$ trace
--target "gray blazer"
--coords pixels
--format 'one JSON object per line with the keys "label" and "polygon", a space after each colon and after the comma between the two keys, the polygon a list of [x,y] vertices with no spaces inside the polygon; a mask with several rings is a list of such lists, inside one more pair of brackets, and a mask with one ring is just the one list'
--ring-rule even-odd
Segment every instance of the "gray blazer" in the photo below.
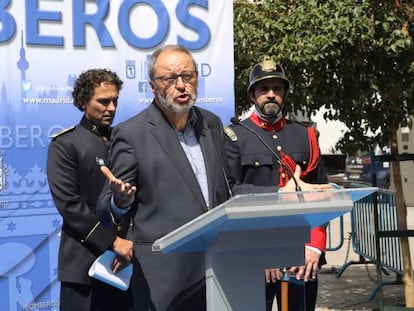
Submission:
{"label": "gray blazer", "polygon": [[[137,115],[119,125],[113,130],[110,160],[110,167],[116,177],[137,186],[136,198],[131,208],[133,213],[134,271],[132,282],[132,290],[135,310],[203,310],[205,306],[204,253],[166,254],[152,252],[151,248],[154,241],[207,211],[207,207],[196,178],[176,135],[175,129],[170,125],[154,102],[149,107]],[[209,204],[213,207],[228,199],[229,195],[224,175],[225,162],[224,149],[224,135],[222,123],[218,117],[212,113],[202,109],[194,107],[197,118],[195,131],[201,147],[205,162],[209,188]],[[110,187],[106,184],[98,203],[98,212],[102,221],[108,225],[111,193]]]}

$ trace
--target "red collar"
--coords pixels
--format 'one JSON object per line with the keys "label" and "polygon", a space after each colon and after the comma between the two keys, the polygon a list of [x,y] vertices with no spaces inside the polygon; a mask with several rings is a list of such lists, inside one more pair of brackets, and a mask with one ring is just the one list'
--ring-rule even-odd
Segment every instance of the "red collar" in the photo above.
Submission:
{"label": "red collar", "polygon": [[250,119],[253,123],[261,128],[262,128],[269,131],[280,131],[284,126],[287,122],[286,118],[284,116],[279,120],[275,123],[271,123],[259,117],[256,113],[253,113],[250,115]]}

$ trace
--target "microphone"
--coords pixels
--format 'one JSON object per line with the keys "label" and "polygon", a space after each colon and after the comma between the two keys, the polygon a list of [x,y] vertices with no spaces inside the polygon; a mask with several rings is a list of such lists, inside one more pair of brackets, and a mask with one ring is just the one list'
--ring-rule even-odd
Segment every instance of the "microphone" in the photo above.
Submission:
{"label": "microphone", "polygon": [[286,165],[282,159],[266,142],[258,133],[251,128],[241,122],[240,121],[237,117],[232,117],[230,120],[232,124],[239,125],[241,126],[250,132],[257,138],[258,138],[261,143],[266,147],[279,162],[282,167],[286,170],[290,178],[294,180],[295,186],[295,190],[298,191],[302,191],[294,175],[294,172]]}

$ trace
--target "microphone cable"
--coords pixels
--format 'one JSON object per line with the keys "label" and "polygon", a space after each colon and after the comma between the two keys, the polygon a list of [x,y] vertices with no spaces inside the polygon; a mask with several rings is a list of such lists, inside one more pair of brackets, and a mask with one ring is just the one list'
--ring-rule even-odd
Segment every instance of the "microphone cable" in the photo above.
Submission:
{"label": "microphone cable", "polygon": [[231,121],[232,124],[241,126],[247,130],[251,133],[257,138],[258,138],[261,143],[266,147],[279,162],[282,167],[286,170],[290,178],[294,180],[295,186],[295,190],[298,191],[302,191],[294,175],[294,172],[286,165],[282,159],[266,142],[258,133],[251,128],[244,124],[236,117],[232,117],[230,121]]}

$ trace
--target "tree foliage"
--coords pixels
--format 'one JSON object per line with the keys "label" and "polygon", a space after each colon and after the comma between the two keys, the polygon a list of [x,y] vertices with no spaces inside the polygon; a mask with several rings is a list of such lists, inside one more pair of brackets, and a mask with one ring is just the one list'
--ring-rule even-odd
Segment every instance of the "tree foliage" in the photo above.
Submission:
{"label": "tree foliage", "polygon": [[366,150],[376,142],[383,144],[388,143],[396,129],[407,121],[407,117],[414,114],[414,4],[395,1],[359,0],[275,0],[247,2],[239,0],[234,2],[234,30],[236,93],[236,109],[239,114],[250,107],[246,92],[249,72],[252,66],[263,59],[263,55],[269,55],[283,65],[292,86],[285,108],[288,111],[302,110],[310,114],[323,107],[327,109],[324,116],[326,120],[339,120],[345,123],[348,129],[336,147],[343,152],[354,153],[360,150]]}

